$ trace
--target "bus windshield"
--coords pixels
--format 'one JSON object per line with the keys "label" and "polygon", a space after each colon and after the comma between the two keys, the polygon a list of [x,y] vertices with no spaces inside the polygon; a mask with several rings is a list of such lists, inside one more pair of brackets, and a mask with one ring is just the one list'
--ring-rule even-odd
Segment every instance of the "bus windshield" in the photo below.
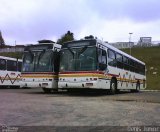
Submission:
{"label": "bus windshield", "polygon": [[33,62],[34,58],[34,54],[31,52],[25,52],[23,56],[23,63],[22,68],[22,72],[32,72],[34,69],[34,60]]}
{"label": "bus windshield", "polygon": [[45,52],[44,53],[42,52],[39,56],[38,63],[36,68],[35,71],[40,72],[47,72],[52,71],[53,67],[53,62],[52,64],[53,58],[53,52],[52,51],[49,51]]}
{"label": "bus windshield", "polygon": [[48,52],[48,50],[46,51],[33,51],[25,52],[24,54],[23,61],[22,72],[48,72],[52,71],[53,67],[52,61],[53,59],[53,53],[50,49]]}
{"label": "bus windshield", "polygon": [[97,69],[96,65],[97,61],[96,52],[96,47],[80,47],[78,48],[71,48],[65,49],[61,51],[60,70],[60,72],[69,71],[92,71]]}

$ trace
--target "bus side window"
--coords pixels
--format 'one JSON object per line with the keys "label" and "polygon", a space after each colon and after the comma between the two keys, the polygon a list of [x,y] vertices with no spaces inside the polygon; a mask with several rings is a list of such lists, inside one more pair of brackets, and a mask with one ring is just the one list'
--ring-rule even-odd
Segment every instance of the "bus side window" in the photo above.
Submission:
{"label": "bus side window", "polygon": [[139,69],[138,66],[139,65],[138,62],[135,61],[135,72],[138,73],[139,73]]}
{"label": "bus side window", "polygon": [[7,71],[17,71],[17,62],[16,61],[8,60],[7,61]]}
{"label": "bus side window", "polygon": [[99,49],[98,52],[98,57],[99,63],[106,64],[107,60],[106,62],[107,59],[106,58],[106,51],[101,49]]}
{"label": "bus side window", "polygon": [[123,64],[124,62],[123,66],[124,64],[124,69],[127,70],[131,69],[129,67],[129,61],[127,57],[125,56],[123,56]]}
{"label": "bus side window", "polygon": [[17,61],[18,65],[17,71],[21,72],[22,62],[18,62]]}
{"label": "bus side window", "polygon": [[121,54],[117,53],[116,54],[117,66],[117,67],[122,69],[123,67],[123,56]]}
{"label": "bus side window", "polygon": [[116,59],[115,52],[109,49],[108,50],[108,65],[116,67],[117,63],[116,65]]}
{"label": "bus side window", "polygon": [[101,61],[103,64],[107,64],[106,53],[106,51],[104,50],[102,50],[102,57]]}
{"label": "bus side window", "polygon": [[130,61],[130,70],[131,72],[135,72],[135,64],[133,60],[131,58]]}
{"label": "bus side window", "polygon": [[145,66],[142,64],[140,64],[140,72],[139,73],[143,75],[145,75]]}
{"label": "bus side window", "polygon": [[144,65],[142,65],[143,76],[144,74],[145,76],[145,71],[146,69]]}
{"label": "bus side window", "polygon": [[0,70],[6,70],[6,60],[2,59],[0,59]]}
{"label": "bus side window", "polygon": [[98,49],[98,56],[99,66],[100,70],[105,70],[107,66],[107,62],[106,51],[101,49]]}

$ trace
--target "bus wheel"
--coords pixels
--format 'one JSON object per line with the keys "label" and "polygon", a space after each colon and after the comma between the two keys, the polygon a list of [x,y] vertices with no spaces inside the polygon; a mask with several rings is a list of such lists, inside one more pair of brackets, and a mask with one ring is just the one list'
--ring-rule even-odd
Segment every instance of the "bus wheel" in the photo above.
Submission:
{"label": "bus wheel", "polygon": [[43,91],[46,93],[51,93],[51,89],[45,88],[43,88]]}
{"label": "bus wheel", "polygon": [[117,90],[116,85],[116,80],[114,79],[111,80],[110,89],[110,94],[114,95],[116,92],[116,88]]}
{"label": "bus wheel", "polygon": [[136,85],[136,92],[139,92],[140,88],[140,82],[138,81]]}
{"label": "bus wheel", "polygon": [[53,94],[54,92],[57,93],[58,91],[58,89],[53,89]]}

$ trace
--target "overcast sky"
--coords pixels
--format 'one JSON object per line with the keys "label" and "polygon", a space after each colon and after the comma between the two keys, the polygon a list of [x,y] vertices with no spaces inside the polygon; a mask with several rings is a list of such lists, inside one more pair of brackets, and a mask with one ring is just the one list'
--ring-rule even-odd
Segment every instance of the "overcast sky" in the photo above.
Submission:
{"label": "overcast sky", "polygon": [[16,42],[18,44],[36,43],[38,40],[45,39],[50,39],[56,41],[58,38],[69,30],[74,33],[75,39],[80,39],[87,35],[93,35],[99,38],[110,42],[125,41],[129,41],[129,32],[133,33],[132,37],[132,41],[138,41],[139,37],[146,36],[152,37],[152,40],[160,40],[160,0],[0,0],[0,29],[4,38],[6,43],[12,45]]}

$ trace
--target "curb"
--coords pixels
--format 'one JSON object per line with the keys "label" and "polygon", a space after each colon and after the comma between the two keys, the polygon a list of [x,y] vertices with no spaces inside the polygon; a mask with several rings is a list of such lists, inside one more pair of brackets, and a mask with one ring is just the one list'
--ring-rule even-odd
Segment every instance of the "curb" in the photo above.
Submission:
{"label": "curb", "polygon": [[160,92],[160,90],[141,90],[139,91],[150,92]]}

